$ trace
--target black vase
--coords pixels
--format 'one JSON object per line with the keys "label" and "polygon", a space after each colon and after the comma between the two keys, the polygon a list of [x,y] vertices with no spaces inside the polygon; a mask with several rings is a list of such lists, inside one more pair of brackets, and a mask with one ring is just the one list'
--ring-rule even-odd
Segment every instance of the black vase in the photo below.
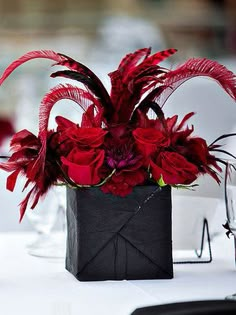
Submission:
{"label": "black vase", "polygon": [[67,189],[67,238],[66,269],[70,272],[80,281],[111,280],[158,279],[168,279],[173,278],[172,243],[171,196],[171,189],[168,185],[162,188],[154,185],[135,187],[132,193],[125,197],[120,197],[109,194],[104,194],[99,188]]}

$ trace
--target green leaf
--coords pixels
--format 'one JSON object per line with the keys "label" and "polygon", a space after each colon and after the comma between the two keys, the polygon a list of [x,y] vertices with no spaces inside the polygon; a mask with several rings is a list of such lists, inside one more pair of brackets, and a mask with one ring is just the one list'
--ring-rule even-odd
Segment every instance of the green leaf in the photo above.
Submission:
{"label": "green leaf", "polygon": [[160,178],[157,182],[157,184],[161,187],[163,187],[167,185],[164,181],[163,176],[162,178],[162,174]]}

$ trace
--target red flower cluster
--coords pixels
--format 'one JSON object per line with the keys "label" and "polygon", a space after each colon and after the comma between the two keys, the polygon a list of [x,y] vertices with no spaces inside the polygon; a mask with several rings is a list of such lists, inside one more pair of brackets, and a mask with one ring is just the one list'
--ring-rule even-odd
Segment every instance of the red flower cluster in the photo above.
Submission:
{"label": "red flower cluster", "polygon": [[[225,163],[213,154],[218,151],[229,154],[220,148],[216,141],[209,146],[204,139],[193,135],[194,127],[188,127],[187,122],[194,113],[188,113],[179,123],[177,115],[170,117],[165,117],[163,107],[169,96],[185,81],[199,75],[211,77],[217,81],[233,99],[236,99],[236,76],[223,66],[214,61],[203,59],[191,59],[173,70],[169,70],[159,66],[161,61],[175,53],[175,48],[152,54],[148,47],[127,55],[123,58],[117,70],[109,74],[111,81],[111,90],[110,95],[97,76],[85,66],[67,56],[51,51],[36,51],[28,53],[11,64],[5,71],[0,79],[0,85],[9,76],[14,69],[23,63],[34,58],[48,58],[56,61],[56,65],[67,67],[69,69],[55,72],[51,76],[68,78],[76,80],[83,84],[86,89],[68,84],[60,84],[48,92],[41,102],[39,116],[39,135],[35,136],[25,129],[15,134],[11,142],[12,156],[5,162],[0,164],[0,168],[12,173],[8,177],[7,188],[13,191],[18,174],[23,174],[26,178],[25,189],[29,184],[33,186],[21,204],[21,220],[27,207],[29,199],[33,198],[32,208],[36,205],[40,197],[46,194],[52,185],[62,183],[79,188],[86,186],[100,186],[104,193],[110,193],[123,197],[130,193],[135,186],[153,183],[160,185],[190,185],[202,174],[209,174],[220,184],[218,173],[222,171],[218,163]],[[77,103],[84,111],[80,125],[60,116],[56,117],[57,129],[48,131],[48,123],[52,106],[62,99],[68,99]],[[149,117],[150,110],[156,114],[155,120]],[[233,134],[220,137],[218,141]]]}

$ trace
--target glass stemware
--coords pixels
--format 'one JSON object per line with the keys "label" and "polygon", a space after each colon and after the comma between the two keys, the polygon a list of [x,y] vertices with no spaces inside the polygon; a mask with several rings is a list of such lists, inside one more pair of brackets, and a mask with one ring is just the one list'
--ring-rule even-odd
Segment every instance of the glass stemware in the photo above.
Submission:
{"label": "glass stemware", "polygon": [[35,256],[53,258],[65,258],[65,247],[66,233],[65,229],[66,225],[65,223],[66,195],[66,191],[65,187],[55,186],[48,192],[44,200],[39,202],[38,206],[33,210],[28,210],[26,213],[27,218],[30,222],[37,233],[37,236],[35,241],[27,246],[28,248],[28,253]]}
{"label": "glass stemware", "polygon": [[[234,239],[235,241],[236,235],[236,162],[234,161],[229,161],[228,164],[227,171],[225,175],[225,200],[226,210],[227,222],[232,233],[233,233]],[[236,245],[236,240],[235,243]]]}
{"label": "glass stemware", "polygon": [[[228,165],[226,169],[225,180],[225,196],[226,214],[228,226],[230,230],[233,234],[234,240],[234,248],[235,264],[236,262],[236,162],[234,161],[228,161]],[[233,294],[228,296],[227,295],[226,299],[231,300],[236,300],[236,293]]]}

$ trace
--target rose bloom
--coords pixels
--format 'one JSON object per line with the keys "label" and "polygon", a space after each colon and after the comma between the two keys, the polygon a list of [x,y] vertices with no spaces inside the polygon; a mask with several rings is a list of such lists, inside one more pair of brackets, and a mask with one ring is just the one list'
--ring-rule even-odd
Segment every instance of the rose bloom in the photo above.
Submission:
{"label": "rose bloom", "polygon": [[84,151],[77,149],[79,148],[75,148],[65,157],[61,157],[61,161],[63,166],[67,173],[70,179],[79,185],[94,185],[99,183],[101,179],[99,175],[99,169],[102,165],[104,161],[104,157],[105,155],[104,150],[94,150]]}
{"label": "rose bloom", "polygon": [[97,127],[93,128],[94,127],[82,128],[78,126],[78,125],[71,121],[60,116],[56,117],[57,126],[57,130],[59,134],[60,142],[63,146],[65,144],[68,146],[73,146],[78,145],[82,148],[96,148],[102,145],[104,141],[104,136],[106,135],[107,131],[106,131],[101,128]]}
{"label": "rose bloom", "polygon": [[157,181],[162,177],[166,185],[167,184],[173,185],[178,184],[185,184],[187,185],[192,183],[196,179],[199,172],[197,166],[193,164],[188,161],[181,155],[175,152],[163,151],[158,155],[156,159],[150,161],[150,167],[153,178]]}
{"label": "rose bloom", "polygon": [[149,160],[150,156],[154,153],[158,151],[159,151],[159,149],[163,147],[167,147],[169,144],[169,140],[167,136],[162,132],[159,130],[154,129],[156,128],[137,128],[133,131],[133,135],[135,139],[138,150],[142,154],[144,158]]}
{"label": "rose bloom", "polygon": [[104,137],[107,132],[105,131],[101,128],[80,128],[80,127],[76,125],[64,130],[62,137],[72,141],[79,145],[81,147],[85,147],[96,148],[102,145],[104,141]]}

